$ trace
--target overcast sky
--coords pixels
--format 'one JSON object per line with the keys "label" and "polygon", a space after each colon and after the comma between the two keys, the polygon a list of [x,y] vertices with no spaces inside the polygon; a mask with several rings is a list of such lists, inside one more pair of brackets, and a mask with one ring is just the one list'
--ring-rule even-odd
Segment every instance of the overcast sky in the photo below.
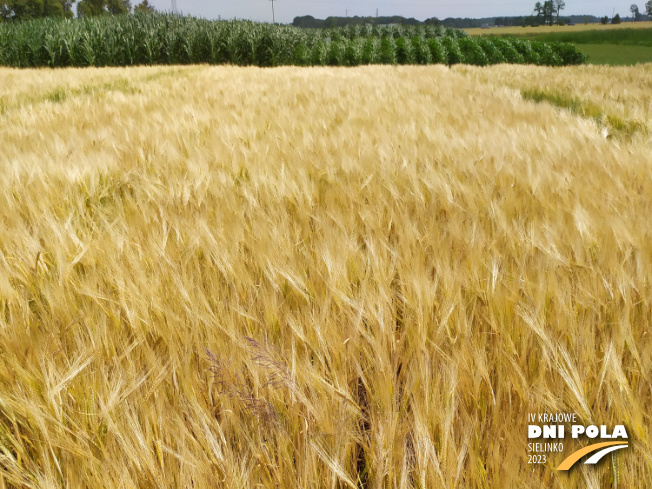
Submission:
{"label": "overcast sky", "polygon": [[[402,2],[394,0],[276,0],[274,6],[276,21],[282,23],[291,23],[294,17],[308,15],[323,19],[329,16],[341,16],[350,15],[367,16],[376,14],[376,8],[380,16],[398,15],[424,20],[431,17],[437,17],[441,19],[448,17],[481,17],[530,15],[537,0],[499,0],[492,2],[477,0],[441,0],[437,1],[409,0]],[[230,19],[235,17],[260,21],[272,21],[272,5],[270,0],[220,0],[216,1],[194,0],[176,0],[178,10],[186,14],[212,19],[220,17]],[[589,14],[598,16],[611,15],[614,10],[623,17],[631,15],[628,7],[634,2],[638,3],[639,9],[644,12],[645,0],[581,0],[566,0],[566,9],[562,11],[562,15],[578,14]],[[171,0],[149,0],[158,10],[170,10]],[[141,0],[132,0],[132,4],[137,4]]]}

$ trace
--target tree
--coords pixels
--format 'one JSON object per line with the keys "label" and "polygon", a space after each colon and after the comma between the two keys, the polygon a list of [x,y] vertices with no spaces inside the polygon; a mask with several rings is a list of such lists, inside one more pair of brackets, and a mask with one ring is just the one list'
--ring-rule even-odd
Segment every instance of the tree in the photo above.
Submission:
{"label": "tree", "polygon": [[128,13],[131,11],[131,5],[130,0],[80,0],[77,6],[77,13],[79,17],[86,17],[103,15],[107,14],[111,14],[115,15],[119,14]]}
{"label": "tree", "polygon": [[534,11],[538,18],[542,18],[544,24],[548,25],[552,25],[553,21],[553,15],[555,11],[554,0],[546,0],[543,4],[540,2],[535,3]]}
{"label": "tree", "polygon": [[105,6],[106,0],[81,0],[77,5],[77,13],[78,17],[85,17],[96,16],[101,15],[106,13]]}
{"label": "tree", "polygon": [[611,23],[614,24],[619,24],[621,23],[621,19],[618,13],[612,18]]}
{"label": "tree", "polygon": [[307,15],[305,16],[298,16],[294,18],[292,25],[296,27],[307,28],[317,28],[322,27],[324,20],[315,19],[313,16]]}
{"label": "tree", "polygon": [[648,16],[652,18],[652,0],[649,0],[645,5],[646,12]]}
{"label": "tree", "polygon": [[536,3],[534,7],[533,13],[535,13],[537,17],[543,17],[543,4],[540,2],[536,2]]}
{"label": "tree", "polygon": [[640,14],[638,6],[636,4],[632,4],[630,7],[630,11],[631,11],[635,21],[641,20],[640,19]]}
{"label": "tree", "polygon": [[154,13],[155,9],[153,5],[149,4],[148,0],[142,0],[139,4],[135,6],[134,11],[135,12],[150,13]]}
{"label": "tree", "polygon": [[601,24],[605,25],[608,24],[609,20],[608,16],[605,16],[600,19],[601,20]]}
{"label": "tree", "polygon": [[564,9],[565,7],[565,1],[563,0],[553,0],[554,8],[554,9],[556,13],[556,22],[559,26],[559,19],[560,11]]}
{"label": "tree", "polygon": [[74,14],[72,8],[73,3],[75,3],[75,0],[58,0],[62,5],[63,9],[63,13],[64,17],[69,18],[73,18]]}
{"label": "tree", "polygon": [[64,16],[69,17],[73,17],[72,8],[72,1],[68,0],[6,0],[0,4],[0,18],[3,20],[14,20],[18,21],[51,16],[58,17]]}
{"label": "tree", "polygon": [[106,8],[110,14],[117,15],[131,12],[131,4],[130,0],[106,0]]}
{"label": "tree", "polygon": [[[436,17],[432,17],[427,19],[423,22],[423,24],[428,25],[433,25],[437,26],[442,25],[442,22]],[[652,0],[650,0],[651,1],[652,3]]]}

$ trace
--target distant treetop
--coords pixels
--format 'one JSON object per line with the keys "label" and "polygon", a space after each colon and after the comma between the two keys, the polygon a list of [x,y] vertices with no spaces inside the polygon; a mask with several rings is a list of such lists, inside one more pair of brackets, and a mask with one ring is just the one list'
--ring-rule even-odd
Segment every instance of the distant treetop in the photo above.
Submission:
{"label": "distant treetop", "polygon": [[0,19],[7,21],[18,21],[46,17],[66,17],[73,18],[72,4],[75,0],[5,0],[0,3]]}

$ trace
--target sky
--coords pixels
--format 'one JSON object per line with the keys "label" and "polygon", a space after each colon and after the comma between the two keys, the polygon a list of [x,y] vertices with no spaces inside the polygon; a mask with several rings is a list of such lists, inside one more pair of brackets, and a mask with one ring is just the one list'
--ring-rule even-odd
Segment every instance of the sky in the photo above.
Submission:
{"label": "sky", "polygon": [[[374,16],[377,8],[380,16],[398,15],[423,20],[432,17],[437,17],[441,19],[448,17],[470,17],[475,18],[501,16],[513,16],[530,15],[537,0],[499,0],[492,2],[477,0],[409,0],[402,2],[395,0],[274,0],[275,22],[284,23],[291,23],[294,17],[308,15],[323,19],[329,16],[346,16],[348,11],[348,16]],[[215,1],[197,0],[176,0],[178,10],[185,14],[212,19],[229,19],[236,18],[272,22],[272,2],[268,0],[219,0]],[[566,8],[562,11],[562,15],[579,15],[612,16],[612,12],[619,13],[621,17],[630,16],[629,6],[637,1],[641,13],[645,10],[645,0],[566,0]],[[171,10],[171,0],[148,0],[159,10]],[[137,4],[141,0],[132,0],[132,4]]]}

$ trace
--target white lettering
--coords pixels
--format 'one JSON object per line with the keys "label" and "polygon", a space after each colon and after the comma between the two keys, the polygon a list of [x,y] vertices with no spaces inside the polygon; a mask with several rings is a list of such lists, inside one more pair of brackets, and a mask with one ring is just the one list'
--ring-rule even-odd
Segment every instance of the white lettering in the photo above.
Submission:
{"label": "white lettering", "polygon": [[628,436],[624,426],[622,425],[616,425],[612,436],[615,438],[621,437],[624,438],[628,438]]}
{"label": "white lettering", "polygon": [[536,425],[528,425],[528,438],[537,438],[541,436],[542,432],[542,428]]}
{"label": "white lettering", "polygon": [[543,428],[543,438],[556,438],[557,430],[555,425],[544,425]]}
{"label": "white lettering", "polygon": [[587,428],[586,429],[586,435],[590,438],[595,438],[599,433],[599,429],[595,426],[592,425]]}
{"label": "white lettering", "polygon": [[585,429],[582,425],[573,425],[571,429],[572,433],[572,438],[576,439],[580,436],[579,435],[584,433]]}

